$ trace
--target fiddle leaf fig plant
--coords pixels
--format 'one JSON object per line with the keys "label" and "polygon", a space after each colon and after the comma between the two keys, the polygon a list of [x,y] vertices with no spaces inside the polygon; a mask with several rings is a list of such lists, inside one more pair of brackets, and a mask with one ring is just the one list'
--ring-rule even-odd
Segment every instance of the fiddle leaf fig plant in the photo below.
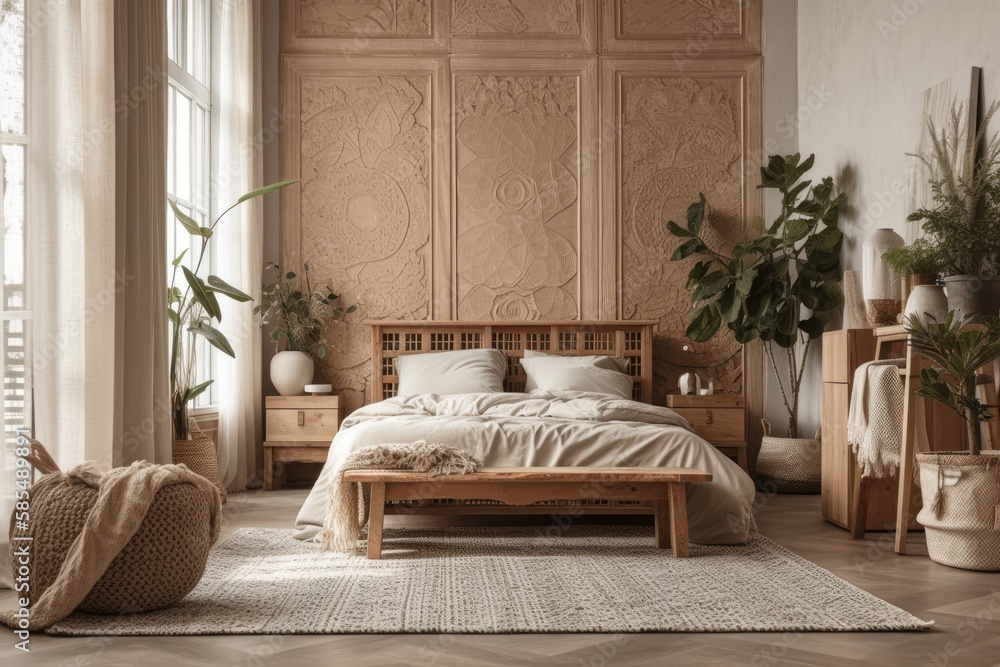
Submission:
{"label": "fiddle leaf fig plant", "polygon": [[[686,287],[691,291],[692,317],[685,334],[694,342],[706,342],[725,325],[740,343],[762,340],[789,416],[789,437],[797,437],[799,392],[811,341],[820,336],[827,326],[829,316],[843,305],[840,255],[843,239],[839,226],[839,208],[846,200],[845,194],[835,195],[833,179],[827,176],[817,183],[802,178],[813,167],[814,155],[803,160],[798,155],[770,157],[767,166],[761,169],[761,188],[777,190],[782,196],[780,214],[760,234],[737,243],[730,252],[711,247],[701,232],[709,214],[704,193],[688,209],[685,227],[673,221],[666,223],[671,234],[682,240],[670,259],[677,261],[692,257],[699,258],[688,274]],[[787,360],[786,373],[779,372],[775,359],[776,349],[784,350]]]}

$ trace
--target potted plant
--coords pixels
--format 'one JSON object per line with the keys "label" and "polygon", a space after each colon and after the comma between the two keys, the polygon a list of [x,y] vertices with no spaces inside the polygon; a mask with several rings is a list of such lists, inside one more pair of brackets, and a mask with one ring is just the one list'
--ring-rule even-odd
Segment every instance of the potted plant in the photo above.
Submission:
{"label": "potted plant", "polygon": [[[826,329],[828,316],[842,306],[844,299],[840,285],[842,233],[838,228],[839,208],[847,196],[834,194],[834,183],[829,176],[816,183],[802,178],[814,164],[813,154],[803,161],[797,154],[789,156],[772,156],[761,172],[761,188],[777,190],[781,195],[781,210],[776,219],[757,236],[738,242],[729,253],[709,246],[700,233],[707,214],[704,194],[688,208],[686,227],[668,221],[668,230],[683,241],[670,259],[683,260],[694,255],[700,258],[689,271],[687,283],[693,305],[692,318],[685,334],[696,343],[709,340],[723,325],[731,331],[739,343],[761,340],[788,415],[788,439],[766,437],[758,461],[758,475],[768,477],[768,466],[790,450],[797,450],[807,471],[774,471],[774,479],[800,483],[799,490],[818,490],[819,458],[814,440],[798,438],[798,409],[801,385],[811,344]],[[787,368],[780,370],[776,359],[783,354]],[[796,485],[786,484],[787,491]],[[793,479],[797,473],[804,479]]]}
{"label": "potted plant", "polygon": [[936,562],[965,569],[992,571],[1000,570],[1000,551],[997,547],[1000,510],[1000,451],[982,451],[981,424],[994,417],[978,397],[977,389],[981,381],[993,382],[992,378],[979,375],[979,371],[1000,356],[1000,318],[963,316],[951,310],[943,321],[912,317],[905,320],[911,346],[930,362],[930,366],[922,370],[919,395],[941,402],[956,411],[966,423],[967,451],[940,451],[917,454],[923,507],[917,518],[925,528],[929,555]]}
{"label": "potted plant", "polygon": [[313,356],[322,360],[327,353],[326,326],[331,322],[338,322],[343,315],[355,312],[358,308],[357,304],[346,307],[337,306],[340,297],[329,288],[313,290],[309,276],[309,264],[305,263],[303,274],[304,290],[299,287],[297,273],[288,270],[283,277],[279,266],[269,262],[265,270],[273,275],[273,281],[263,286],[259,304],[253,309],[260,317],[261,326],[271,326],[270,338],[275,344],[277,351],[270,364],[270,376],[273,384],[281,395],[302,395],[306,384],[312,382],[314,371]]}
{"label": "potted plant", "polygon": [[173,270],[167,296],[167,313],[171,327],[170,369],[172,422],[175,441],[188,440],[187,406],[190,402],[208,388],[214,380],[197,383],[195,373],[195,342],[198,337],[204,338],[215,348],[231,357],[236,356],[226,336],[213,325],[223,319],[218,299],[223,297],[242,302],[251,301],[251,297],[215,275],[209,275],[205,280],[199,275],[215,229],[226,214],[244,202],[285,187],[298,181],[283,181],[268,185],[243,195],[208,227],[203,226],[181,210],[175,201],[168,200],[176,219],[187,232],[200,240],[199,254],[193,270],[184,264],[187,248],[172,261]]}
{"label": "potted plant", "polygon": [[923,237],[927,239],[927,247],[937,250],[945,279],[950,309],[972,314],[996,315],[1000,307],[1000,278],[996,275],[1000,269],[1000,135],[995,133],[987,139],[986,132],[1000,102],[993,102],[971,142],[962,140],[970,134],[964,105],[957,105],[952,110],[947,124],[939,129],[931,118],[926,119],[931,141],[931,150],[916,156],[929,170],[933,204],[910,213],[908,220],[921,223]]}
{"label": "potted plant", "polygon": [[927,314],[938,320],[943,320],[949,309],[944,287],[938,284],[939,273],[944,269],[944,260],[940,247],[927,237],[922,237],[909,246],[891,250],[885,253],[884,258],[900,275],[909,276],[910,291],[906,301],[904,316],[913,315],[921,317]]}

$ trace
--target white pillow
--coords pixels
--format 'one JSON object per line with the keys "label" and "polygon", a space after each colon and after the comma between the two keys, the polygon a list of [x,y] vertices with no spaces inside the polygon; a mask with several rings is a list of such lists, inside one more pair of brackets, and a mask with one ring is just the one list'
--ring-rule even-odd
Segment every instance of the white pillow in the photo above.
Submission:
{"label": "white pillow", "polygon": [[[567,368],[577,366],[594,366],[600,368],[612,370],[627,374],[629,359],[604,355],[591,355],[581,356],[549,354],[533,350],[524,350],[524,359],[541,358],[557,360]],[[539,388],[529,374],[526,382],[525,391],[530,392]]]}
{"label": "white pillow", "polygon": [[506,374],[507,362],[505,355],[497,349],[473,349],[441,352],[401,355],[396,358],[398,381],[397,396],[407,396],[421,394],[434,394],[443,395],[469,393],[503,393],[503,380]]}
{"label": "white pillow", "polygon": [[528,357],[520,361],[530,383],[539,391],[573,390],[578,391],[601,393],[624,399],[632,399],[632,381],[631,377],[619,371],[590,365],[566,365],[562,358],[544,357]]}

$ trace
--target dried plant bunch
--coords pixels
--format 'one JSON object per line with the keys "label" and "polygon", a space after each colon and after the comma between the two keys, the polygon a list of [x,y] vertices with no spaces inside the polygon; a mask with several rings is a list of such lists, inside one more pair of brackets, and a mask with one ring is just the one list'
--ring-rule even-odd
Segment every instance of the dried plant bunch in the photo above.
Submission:
{"label": "dried plant bunch", "polygon": [[994,102],[984,116],[974,137],[969,142],[967,106],[960,104],[953,105],[947,123],[940,127],[928,116],[927,127],[931,142],[930,150],[922,154],[912,154],[929,169],[932,203],[911,213],[907,220],[920,222],[926,248],[935,250],[941,273],[948,275],[995,275],[1000,273],[1000,134],[987,135],[989,125],[1000,106],[1000,102]]}
{"label": "dried plant bunch", "polygon": [[358,311],[358,304],[345,307],[338,305],[340,297],[328,287],[313,289],[309,276],[310,268],[306,262],[300,284],[299,276],[291,270],[283,274],[279,266],[269,262],[264,271],[273,277],[273,281],[262,287],[259,303],[253,311],[260,316],[260,326],[271,327],[270,339],[279,351],[283,343],[285,351],[297,351],[312,355],[320,359],[324,359],[329,344],[326,337],[326,328],[331,323],[340,323],[342,316]]}

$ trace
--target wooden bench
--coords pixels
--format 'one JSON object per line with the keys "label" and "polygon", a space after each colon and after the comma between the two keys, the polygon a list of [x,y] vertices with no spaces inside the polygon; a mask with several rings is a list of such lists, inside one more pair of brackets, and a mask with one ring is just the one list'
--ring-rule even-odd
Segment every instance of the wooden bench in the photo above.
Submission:
{"label": "wooden bench", "polygon": [[701,470],[690,468],[624,467],[596,468],[592,467],[523,467],[519,468],[487,468],[465,475],[432,476],[422,472],[358,470],[345,472],[345,481],[371,483],[368,537],[368,559],[381,558],[383,525],[387,501],[415,501],[446,498],[460,500],[492,500],[515,506],[523,506],[545,501],[593,499],[650,501],[655,523],[655,541],[658,548],[671,547],[675,557],[689,556],[686,496],[686,484],[690,482],[711,482],[712,475]]}

